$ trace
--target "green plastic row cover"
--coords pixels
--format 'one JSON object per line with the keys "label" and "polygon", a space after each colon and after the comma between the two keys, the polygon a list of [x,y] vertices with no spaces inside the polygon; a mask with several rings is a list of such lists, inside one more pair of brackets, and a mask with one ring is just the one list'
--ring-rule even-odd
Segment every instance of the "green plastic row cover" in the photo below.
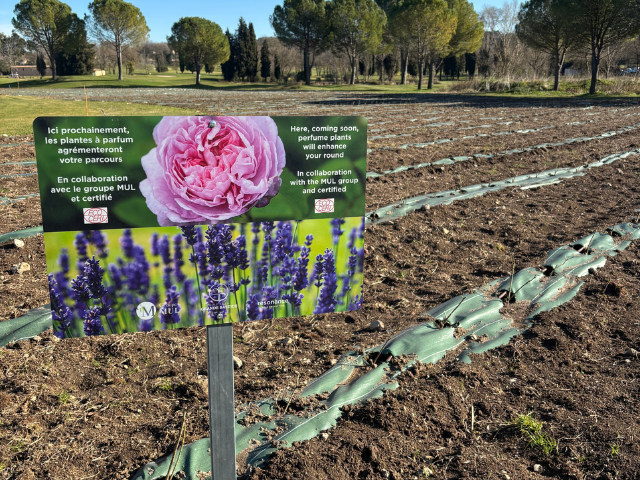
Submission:
{"label": "green plastic row cover", "polygon": [[12,342],[30,338],[40,334],[46,330],[52,327],[52,322],[50,305],[46,305],[32,310],[26,314],[20,317],[0,322],[0,347],[3,347]]}

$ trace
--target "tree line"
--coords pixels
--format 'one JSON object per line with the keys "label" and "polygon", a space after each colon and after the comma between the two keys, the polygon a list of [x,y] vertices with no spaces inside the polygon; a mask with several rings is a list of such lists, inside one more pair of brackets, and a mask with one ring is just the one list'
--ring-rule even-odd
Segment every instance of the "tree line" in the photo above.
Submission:
{"label": "tree line", "polygon": [[543,72],[549,67],[554,76],[554,88],[558,89],[560,76],[566,66],[589,57],[588,69],[591,75],[591,92],[595,90],[602,62],[610,66],[613,51],[640,35],[640,0],[529,0],[519,6],[516,0],[507,1],[502,8],[486,7],[478,14],[468,0],[285,0],[275,7],[269,21],[275,33],[275,38],[257,39],[253,25],[241,18],[235,32],[224,31],[213,21],[198,17],[184,17],[174,23],[166,44],[149,44],[149,30],[142,12],[132,4],[122,0],[94,0],[89,5],[90,14],[81,19],[61,0],[22,0],[15,7],[13,20],[14,34],[0,36],[0,71],[3,59],[10,61],[27,48],[39,52],[36,62],[42,69],[47,59],[55,80],[58,74],[87,74],[95,64],[104,64],[107,55],[114,55],[119,78],[123,79],[123,68],[133,72],[135,61],[128,52],[135,50],[147,65],[150,57],[159,73],[171,66],[196,73],[196,83],[200,85],[202,69],[209,73],[219,64],[225,80],[288,80],[292,70],[298,73],[296,79],[311,85],[313,69],[324,72],[325,79],[342,80],[354,85],[359,78],[368,79],[377,72],[382,80],[400,73],[400,84],[407,84],[407,76],[415,76],[420,90],[426,75],[428,89],[433,87],[436,72],[454,75],[464,70],[472,77],[476,72],[508,79],[527,68]]}
{"label": "tree line", "polygon": [[[95,46],[88,41],[88,26],[93,37],[104,43],[111,45],[115,50],[118,64],[119,78],[123,79],[122,66],[122,49],[130,45],[137,45],[146,39],[149,31],[143,15],[137,7],[122,0],[95,0],[89,4],[90,16],[86,16],[82,19],[77,16],[66,3],[56,0],[22,0],[15,7],[12,22],[14,29],[23,39],[27,48],[38,51],[42,55],[46,56],[52,72],[52,77],[56,81],[60,70],[64,74],[87,74],[93,67],[93,61],[96,55]],[[36,61],[38,66],[42,68],[42,57]]]}
{"label": "tree line", "polygon": [[623,43],[640,35],[640,3],[636,0],[529,0],[523,4],[518,14],[518,22],[515,27],[515,34],[523,42],[533,48],[547,53],[553,58],[554,68],[554,90],[558,90],[560,72],[563,66],[567,52],[587,50],[591,58],[591,78],[590,93],[596,93],[597,80],[603,53],[607,47]]}
{"label": "tree line", "polygon": [[348,59],[351,72],[349,83],[354,84],[359,71],[365,73],[363,68],[364,60],[371,56],[394,63],[394,56],[398,58],[402,84],[406,84],[408,72],[413,59],[418,75],[418,89],[422,89],[424,72],[428,72],[428,89],[433,87],[434,72],[446,58],[476,51],[481,45],[484,31],[483,26],[471,3],[465,0],[345,0],[284,0],[283,4],[275,7],[270,22],[278,39],[285,44],[299,48],[303,53],[303,67],[305,84],[311,83],[311,71],[318,55],[326,51]]}

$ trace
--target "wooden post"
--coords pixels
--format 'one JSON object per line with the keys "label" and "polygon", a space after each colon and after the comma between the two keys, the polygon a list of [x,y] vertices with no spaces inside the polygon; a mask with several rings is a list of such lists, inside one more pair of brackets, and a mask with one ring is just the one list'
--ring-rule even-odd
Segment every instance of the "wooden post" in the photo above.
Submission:
{"label": "wooden post", "polygon": [[207,345],[208,375],[211,465],[212,465],[211,480],[236,480],[235,419],[234,388],[233,339],[233,329],[232,324],[217,325],[207,326]]}

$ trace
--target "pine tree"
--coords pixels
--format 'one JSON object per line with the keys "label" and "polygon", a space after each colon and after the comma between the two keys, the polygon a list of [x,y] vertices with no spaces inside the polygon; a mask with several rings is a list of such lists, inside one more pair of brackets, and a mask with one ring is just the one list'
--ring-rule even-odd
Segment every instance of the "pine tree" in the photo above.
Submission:
{"label": "pine tree", "polygon": [[206,19],[198,17],[183,17],[171,27],[172,36],[166,37],[170,48],[183,53],[185,60],[185,67],[196,74],[196,85],[201,85],[201,69],[207,64],[212,66],[227,61],[229,57],[229,45],[226,37],[219,25]]}
{"label": "pine tree", "polygon": [[270,78],[271,74],[271,65],[270,54],[268,42],[265,38],[262,46],[260,58],[261,68],[260,72],[262,77],[264,78],[265,82]]}
{"label": "pine tree", "polygon": [[281,68],[279,58],[277,54],[277,52],[274,56],[274,76],[277,81],[281,78]]}
{"label": "pine tree", "polygon": [[316,55],[326,49],[326,40],[329,34],[326,18],[325,11],[325,0],[285,0],[282,6],[277,5],[270,17],[270,22],[279,40],[287,46],[299,48],[303,54],[305,84],[311,85],[311,70],[315,61]]}

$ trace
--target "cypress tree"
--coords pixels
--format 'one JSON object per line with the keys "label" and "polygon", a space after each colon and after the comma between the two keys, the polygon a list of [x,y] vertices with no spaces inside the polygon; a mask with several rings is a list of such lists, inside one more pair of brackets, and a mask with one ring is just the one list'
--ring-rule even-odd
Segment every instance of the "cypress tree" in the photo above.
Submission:
{"label": "cypress tree", "polygon": [[36,59],[36,68],[41,77],[43,77],[46,73],[46,66],[43,54],[42,53],[38,53]]}
{"label": "cypress tree", "polygon": [[269,48],[268,41],[265,39],[262,46],[260,58],[261,66],[261,76],[264,78],[265,82],[268,80],[271,75],[271,64]]}
{"label": "cypress tree", "polygon": [[238,56],[238,48],[237,35],[231,34],[227,28],[225,33],[228,39],[230,47],[230,56],[228,61],[221,64],[221,68],[223,77],[226,81],[233,81],[237,74],[238,64],[237,60]]}
{"label": "cypress tree", "polygon": [[249,31],[245,21],[241,16],[236,34],[237,44],[237,73],[243,82],[248,75],[248,66],[247,59],[248,61],[250,47],[249,42]]}
{"label": "cypress tree", "polygon": [[247,43],[246,74],[250,81],[253,81],[257,75],[258,71],[258,46],[253,24],[249,22],[248,28]]}
{"label": "cypress tree", "polygon": [[95,55],[94,45],[88,41],[85,21],[79,18],[75,14],[71,14],[68,20],[67,28],[68,34],[63,43],[61,51],[56,56],[56,60],[57,72],[62,75],[85,75],[90,73],[93,68],[93,62]]}

